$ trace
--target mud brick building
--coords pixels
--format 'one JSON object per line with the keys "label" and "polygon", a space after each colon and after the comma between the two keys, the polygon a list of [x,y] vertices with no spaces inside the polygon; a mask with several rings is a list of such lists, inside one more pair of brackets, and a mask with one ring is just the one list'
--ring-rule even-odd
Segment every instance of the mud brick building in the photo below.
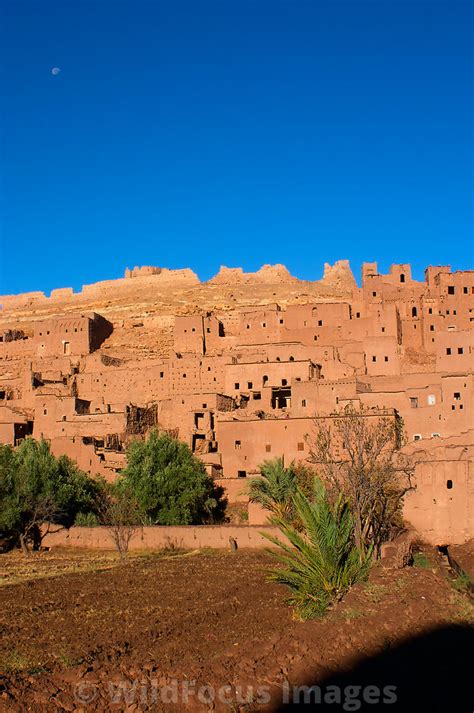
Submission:
{"label": "mud brick building", "polygon": [[[226,268],[205,284],[190,269],[174,271],[156,267],[127,269],[124,278],[85,286],[76,294],[69,288],[54,290],[49,297],[39,292],[0,297],[0,442],[16,444],[29,435],[48,439],[54,453],[70,455],[85,471],[113,480],[125,464],[127,443],[159,425],[186,442],[205,464],[210,474],[226,486],[230,500],[245,502],[245,480],[257,474],[261,461],[283,455],[286,462],[308,459],[307,437],[315,430],[315,417],[328,418],[347,404],[364,405],[372,414],[387,413],[403,417],[409,443],[406,448],[416,463],[416,490],[406,498],[405,515],[424,537],[437,544],[461,542],[474,535],[474,423],[473,419],[474,363],[474,271],[452,272],[449,266],[427,267],[424,282],[413,280],[409,264],[392,265],[389,274],[379,274],[376,263],[364,263],[359,288],[346,260],[325,268],[323,279],[315,282],[299,281],[282,266],[265,266],[255,274]],[[251,523],[262,515],[250,507]]]}

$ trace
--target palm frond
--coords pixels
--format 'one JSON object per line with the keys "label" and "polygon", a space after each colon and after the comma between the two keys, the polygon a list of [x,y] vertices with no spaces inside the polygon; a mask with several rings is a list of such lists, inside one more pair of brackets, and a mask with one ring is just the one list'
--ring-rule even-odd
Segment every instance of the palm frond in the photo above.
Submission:
{"label": "palm frond", "polygon": [[331,503],[322,484],[315,478],[314,489],[314,499],[310,500],[299,488],[292,497],[292,503],[298,519],[298,530],[294,521],[284,516],[276,516],[271,520],[279,529],[284,540],[267,533],[262,533],[274,547],[265,548],[280,566],[268,570],[269,578],[288,587],[291,591],[290,601],[302,619],[323,615],[331,604],[342,597],[355,582],[366,576],[370,565],[371,552],[362,556],[354,543],[354,526],[348,503],[341,494],[335,502]]}

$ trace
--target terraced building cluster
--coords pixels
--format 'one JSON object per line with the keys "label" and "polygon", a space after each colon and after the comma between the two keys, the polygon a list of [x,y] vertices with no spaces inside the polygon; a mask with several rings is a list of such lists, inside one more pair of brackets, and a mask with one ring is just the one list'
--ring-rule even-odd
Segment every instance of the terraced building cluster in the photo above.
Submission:
{"label": "terraced building cluster", "polygon": [[[167,429],[189,444],[215,478],[225,485],[230,501],[245,504],[244,480],[255,475],[262,460],[284,455],[285,461],[308,459],[308,438],[315,429],[315,418],[329,418],[349,404],[365,406],[368,416],[384,413],[402,416],[409,442],[406,449],[416,461],[416,490],[406,498],[406,516],[426,538],[438,544],[463,541],[474,535],[474,426],[473,422],[474,308],[474,271],[454,272],[447,266],[426,268],[424,283],[412,279],[410,265],[392,265],[389,274],[379,274],[375,262],[362,265],[362,287],[358,287],[346,260],[326,267],[322,281],[300,281],[281,266],[265,266],[254,274],[226,268],[205,284],[190,270],[175,271],[152,267],[127,269],[124,278],[85,286],[79,294],[68,288],[53,291],[50,296],[39,293],[0,297],[0,442],[15,444],[28,435],[48,439],[54,453],[70,455],[85,471],[112,479],[124,465],[127,442],[156,426]],[[260,523],[261,513],[249,506],[250,523]]]}

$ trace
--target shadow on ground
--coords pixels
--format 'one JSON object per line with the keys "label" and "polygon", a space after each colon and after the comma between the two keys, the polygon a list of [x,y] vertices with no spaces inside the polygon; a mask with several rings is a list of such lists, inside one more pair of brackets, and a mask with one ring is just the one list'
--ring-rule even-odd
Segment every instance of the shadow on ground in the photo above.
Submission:
{"label": "shadow on ground", "polygon": [[360,711],[364,713],[379,711],[391,712],[442,713],[474,713],[474,627],[463,625],[452,625],[431,631],[386,648],[382,653],[363,660],[350,669],[332,674],[321,680],[316,679],[298,682],[298,686],[315,687],[312,691],[307,689],[299,691],[293,685],[283,692],[283,703],[275,710],[284,713],[304,707],[319,712]]}

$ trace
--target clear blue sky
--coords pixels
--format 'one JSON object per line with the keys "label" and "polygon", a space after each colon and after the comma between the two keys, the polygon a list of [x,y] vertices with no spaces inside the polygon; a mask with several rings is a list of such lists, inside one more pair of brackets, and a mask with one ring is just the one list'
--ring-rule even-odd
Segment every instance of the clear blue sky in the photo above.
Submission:
{"label": "clear blue sky", "polygon": [[126,266],[149,264],[174,268],[188,266],[206,280],[223,264],[253,270],[263,263],[282,262],[300,278],[319,279],[324,262],[348,257],[358,278],[362,261],[377,260],[384,271],[391,262],[411,262],[418,278],[426,264],[452,264],[454,269],[473,269],[473,3],[454,0],[343,2],[336,0],[221,0],[147,0],[0,0],[1,115],[0,294],[68,286],[121,276]]}

